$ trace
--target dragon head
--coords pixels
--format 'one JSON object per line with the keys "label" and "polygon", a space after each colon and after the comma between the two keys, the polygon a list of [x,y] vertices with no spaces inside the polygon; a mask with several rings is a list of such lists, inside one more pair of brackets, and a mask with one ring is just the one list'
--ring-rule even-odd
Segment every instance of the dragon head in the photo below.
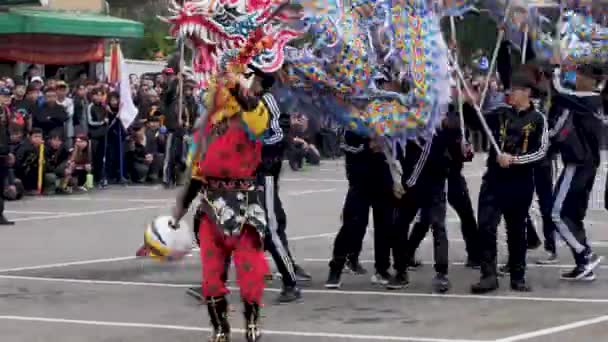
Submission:
{"label": "dragon head", "polygon": [[265,72],[273,72],[278,70],[284,62],[284,48],[286,43],[300,35],[300,31],[290,28],[290,24],[295,23],[299,17],[299,11],[279,0],[200,0],[185,2],[182,6],[173,1],[171,11],[173,16],[161,19],[171,24],[171,35],[179,39],[184,39],[186,45],[193,50],[193,69],[202,87],[207,87],[211,75],[224,70],[228,62],[238,57],[238,63],[251,64]]}

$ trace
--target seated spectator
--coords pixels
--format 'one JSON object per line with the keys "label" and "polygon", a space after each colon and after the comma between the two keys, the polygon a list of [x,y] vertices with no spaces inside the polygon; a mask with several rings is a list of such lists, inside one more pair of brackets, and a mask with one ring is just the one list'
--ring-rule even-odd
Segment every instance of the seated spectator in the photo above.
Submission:
{"label": "seated spectator", "polygon": [[74,188],[75,188],[81,191],[87,191],[93,186],[92,175],[92,165],[91,150],[89,146],[89,139],[86,133],[81,132],[76,134],[74,146],[70,151],[70,155],[65,172],[64,185],[67,192],[72,192]]}
{"label": "seated spectator", "polygon": [[[48,191],[50,193],[54,193],[59,187],[60,191],[66,190],[67,183],[60,181],[66,178],[67,165],[69,157],[69,152],[64,143],[62,130],[59,129],[54,131],[50,134],[45,147],[45,179],[49,184]],[[49,183],[54,183],[55,187],[53,188]]]}
{"label": "seated spectator", "polygon": [[139,122],[132,125],[133,132],[127,153],[127,159],[129,167],[129,173],[132,182],[137,183],[157,183],[159,179],[161,167],[162,156],[159,152],[158,140],[152,131],[147,131],[145,126]]}
{"label": "seated spectator", "polygon": [[64,130],[64,124],[68,117],[68,115],[64,107],[57,103],[58,98],[56,88],[46,88],[44,92],[45,98],[45,102],[40,109],[36,110],[33,115],[33,126],[41,129],[45,137],[49,135],[53,131],[59,129]]}
{"label": "seated spectator", "polygon": [[306,139],[306,134],[308,127],[308,120],[303,114],[294,114],[292,117],[290,133],[288,141],[287,157],[288,157],[290,167],[295,171],[302,169],[304,161],[312,165],[320,165],[320,154],[316,147]]}
{"label": "seated spectator", "polygon": [[[39,128],[33,128],[29,138],[16,150],[15,159],[16,166],[15,169],[17,178],[21,179],[25,193],[26,194],[35,194],[38,190],[40,157],[41,155],[40,151],[44,144],[43,131]],[[56,185],[56,177],[52,177],[54,179],[46,178],[46,173],[43,177],[42,182],[43,193],[50,193],[54,192]]]}

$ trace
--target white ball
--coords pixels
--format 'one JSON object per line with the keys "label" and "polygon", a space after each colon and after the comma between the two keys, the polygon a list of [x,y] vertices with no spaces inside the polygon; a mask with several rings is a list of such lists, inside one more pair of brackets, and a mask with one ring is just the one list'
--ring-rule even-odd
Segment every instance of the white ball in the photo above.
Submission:
{"label": "white ball", "polygon": [[192,251],[194,238],[193,233],[188,224],[183,221],[179,221],[179,229],[174,229],[171,225],[173,218],[170,216],[161,216],[156,218],[148,228],[147,231],[147,239],[158,243],[166,247],[169,251],[168,255],[158,255],[161,257],[182,256]]}

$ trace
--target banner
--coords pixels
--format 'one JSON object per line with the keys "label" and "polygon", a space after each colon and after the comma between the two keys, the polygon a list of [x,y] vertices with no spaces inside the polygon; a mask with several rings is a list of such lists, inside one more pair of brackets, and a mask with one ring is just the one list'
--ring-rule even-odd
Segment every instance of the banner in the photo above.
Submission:
{"label": "banner", "polygon": [[48,64],[63,65],[78,64],[88,62],[100,62],[104,60],[104,42],[103,38],[38,34],[11,34],[2,36],[0,40],[0,59],[37,64]]}

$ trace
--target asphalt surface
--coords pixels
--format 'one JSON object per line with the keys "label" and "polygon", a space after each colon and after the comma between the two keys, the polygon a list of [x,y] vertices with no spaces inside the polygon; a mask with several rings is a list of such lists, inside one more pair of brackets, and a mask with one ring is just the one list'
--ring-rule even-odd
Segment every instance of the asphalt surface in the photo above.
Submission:
{"label": "asphalt surface", "polygon": [[[324,289],[332,241],[340,223],[340,212],[347,186],[341,161],[327,161],[320,167],[296,173],[285,170],[281,185],[281,193],[288,215],[288,231],[292,250],[299,262],[315,279],[304,288],[304,301],[290,305],[272,305],[280,287],[280,281],[270,283],[265,296],[264,320],[265,342],[322,341],[403,341],[434,342],[478,341],[583,342],[608,341],[608,262],[597,271],[598,279],[592,283],[566,283],[559,280],[560,269],[571,267],[573,262],[569,251],[560,246],[560,265],[538,267],[533,264],[542,254],[541,250],[530,252],[528,276],[535,291],[524,295],[508,291],[508,279],[503,280],[499,292],[488,296],[473,296],[468,293],[469,285],[478,279],[478,271],[463,268],[465,255],[457,217],[450,211],[448,223],[449,228],[452,290],[446,295],[432,294],[431,282],[433,276],[431,240],[426,240],[418,256],[427,264],[410,275],[412,284],[404,291],[388,291],[370,284],[373,267],[373,226],[368,230],[362,259],[370,274],[366,276],[345,275],[340,292]],[[161,264],[145,259],[136,259],[133,254],[142,241],[144,225],[156,215],[168,213],[176,192],[156,187],[115,187],[85,195],[39,198],[8,204],[7,216],[17,222],[16,227],[0,227],[0,340],[4,342],[133,341],[204,341],[209,331],[205,308],[185,294],[186,287],[200,283],[200,265],[197,253],[177,263]],[[608,225],[603,207],[603,190],[606,172],[604,167],[599,173],[586,225],[596,253],[608,256]],[[464,170],[475,202],[483,169],[483,157],[479,157]],[[230,298],[233,305],[231,320],[235,329],[243,326],[235,288]],[[501,260],[505,260],[504,228],[501,232]],[[245,341],[237,329],[233,341]]]}

